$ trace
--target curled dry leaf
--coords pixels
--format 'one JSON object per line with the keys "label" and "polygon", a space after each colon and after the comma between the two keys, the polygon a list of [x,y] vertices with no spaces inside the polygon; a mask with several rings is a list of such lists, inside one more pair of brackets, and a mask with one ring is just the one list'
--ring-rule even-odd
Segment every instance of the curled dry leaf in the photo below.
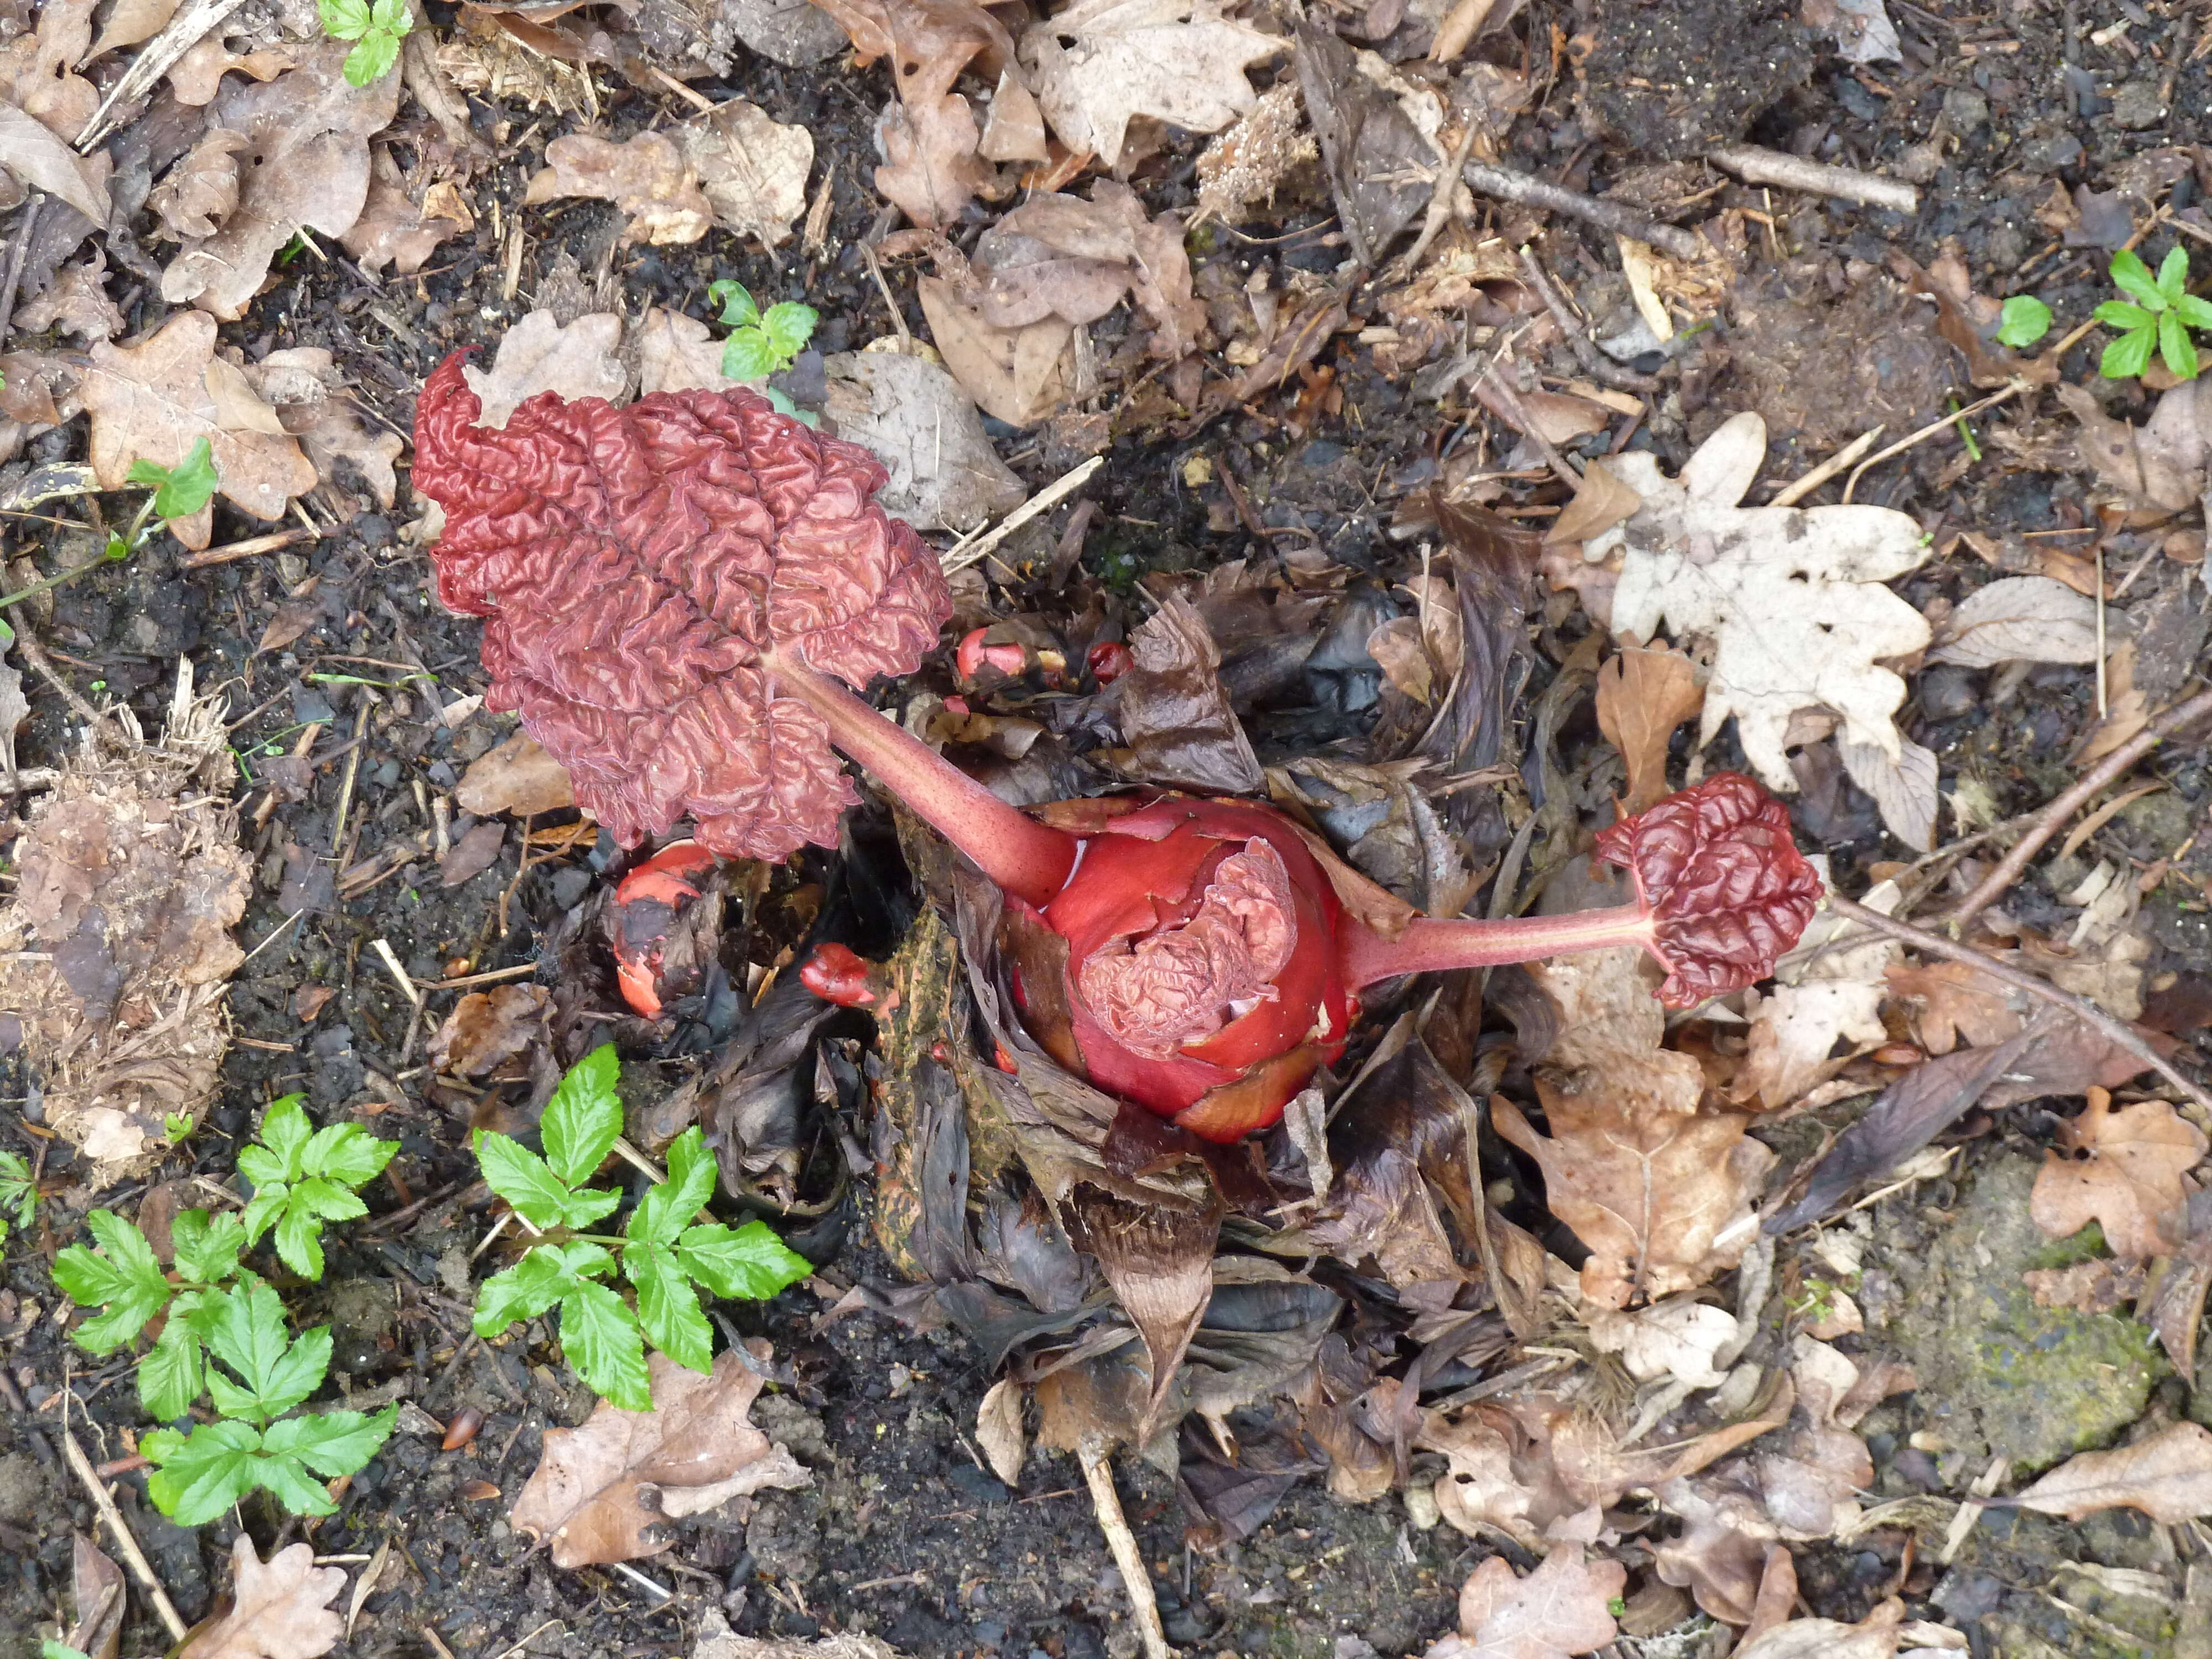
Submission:
{"label": "curled dry leaf", "polygon": [[1077,378],[1073,327],[1056,316],[1012,331],[995,327],[950,282],[927,275],[917,280],[917,294],[933,338],[948,368],[983,411],[1012,426],[1029,427],[1047,417],[1074,396]]}
{"label": "curled dry leaf", "polygon": [[[1853,933],[1850,927],[1825,912],[1814,917],[1796,947],[1777,963],[1774,989],[1759,999],[1753,1018],[1743,1065],[1729,1085],[1730,1097],[1739,1101],[1758,1100],[1770,1111],[1786,1107],[1844,1066],[1850,1057],[1884,1042],[1888,1036],[1879,1012],[1887,993],[1887,971],[1902,957],[1900,945],[1875,935],[1859,933],[1851,943],[1839,942]],[[1901,896],[1893,884],[1884,884],[1865,896],[1868,907],[1887,914]]]}
{"label": "curled dry leaf", "polygon": [[73,143],[95,112],[100,95],[91,82],[74,71],[86,61],[91,39],[91,21],[99,0],[48,0],[29,14],[35,18],[35,29],[21,32],[0,51],[0,100],[35,118],[58,137]]}
{"label": "curled dry leaf", "polygon": [[976,1441],[994,1474],[1011,1487],[1018,1483],[1027,1453],[1023,1425],[1024,1392],[1019,1384],[1004,1376],[993,1383],[978,1407],[975,1431]]}
{"label": "curled dry leaf", "polygon": [[545,1039],[552,995],[544,987],[526,984],[505,986],[464,994],[430,1041],[427,1057],[434,1071],[447,1075],[483,1078],[528,1053]]}
{"label": "curled dry leaf", "polygon": [[1905,1611],[1903,1602],[1893,1598],[1879,1605],[1866,1619],[1855,1626],[1826,1619],[1792,1620],[1764,1632],[1735,1650],[1734,1659],[1891,1659],[1899,1648]]}
{"label": "curled dry leaf", "polygon": [[178,1659],[316,1659],[334,1649],[344,1634],[345,1620],[327,1605],[344,1589],[348,1575],[340,1568],[315,1566],[313,1547],[305,1543],[290,1545],[262,1564],[249,1537],[241,1531],[231,1547],[234,1579],[228,1612],[197,1629],[183,1646]]}
{"label": "curled dry leaf", "polygon": [[836,356],[827,360],[828,394],[823,410],[841,435],[869,449],[891,475],[878,498],[885,509],[922,530],[971,531],[1018,507],[1027,498],[1027,487],[998,456],[974,404],[953,376],[939,366],[902,352],[870,351]]}
{"label": "curled dry leaf", "polygon": [[251,143],[245,133],[219,127],[208,130],[185,155],[175,162],[147,197],[147,206],[157,215],[167,234],[179,241],[211,238],[238,206],[240,189],[237,155]]}
{"label": "curled dry leaf", "polygon": [[301,64],[265,84],[227,87],[209,106],[210,125],[246,135],[250,145],[240,155],[238,207],[213,236],[191,239],[161,277],[161,296],[172,304],[192,303],[225,321],[239,319],[259,289],[274,257],[303,227],[337,239],[351,228],[366,205],[371,173],[368,139],[391,123],[397,111],[400,76],[388,74],[362,88],[351,86],[343,76],[347,44],[330,40],[304,53]]}
{"label": "curled dry leaf", "polygon": [[531,205],[568,196],[611,200],[629,217],[623,240],[659,245],[696,242],[704,236],[713,222],[713,211],[687,159],[673,141],[660,132],[643,131],[620,143],[587,134],[574,134],[554,139],[545,148],[546,166],[532,178],[524,201]]}
{"label": "curled dry leaf", "polygon": [[62,270],[45,291],[18,307],[17,325],[33,333],[55,328],[73,335],[88,346],[107,341],[122,330],[125,319],[105,289],[106,257],[96,245],[82,258]]}
{"label": "curled dry leaf", "polygon": [[[316,468],[236,368],[215,356],[216,320],[204,312],[185,312],[173,317],[155,335],[137,346],[94,345],[79,392],[93,419],[88,458],[103,489],[123,489],[132,462],[143,459],[173,467],[201,438],[208,441],[223,495],[244,511],[267,520],[282,517],[289,501],[316,487]],[[198,513],[169,522],[179,540],[192,549],[205,548],[211,532],[211,508],[204,506]]]}
{"label": "curled dry leaf", "polygon": [[574,805],[569,777],[559,763],[526,732],[518,732],[471,763],[454,791],[455,802],[465,811],[483,817],[501,813],[526,817]]}
{"label": "curled dry leaf", "polygon": [[723,346],[706,323],[677,312],[653,306],[647,310],[632,337],[639,368],[639,395],[691,390],[725,391],[741,383],[720,373]]}
{"label": "curled dry leaf", "polygon": [[550,310],[527,313],[502,338],[489,372],[469,365],[460,372],[481,405],[476,424],[502,430],[517,405],[549,391],[569,400],[594,398],[618,401],[627,390],[627,377],[614,354],[621,335],[621,319],[610,313],[588,313],[563,325]]}
{"label": "curled dry leaf", "polygon": [[[726,1350],[704,1377],[656,1352],[647,1358],[653,1409],[629,1412],[601,1400],[581,1428],[546,1430],[543,1457],[509,1512],[515,1530],[550,1542],[552,1559],[564,1569],[629,1560],[660,1553],[673,1544],[665,1522],[714,1509],[728,1499],[768,1487],[796,1488],[811,1484],[811,1475],[750,1420],[749,1413],[764,1380],[738,1352]],[[750,1350],[761,1362],[769,1358],[765,1343],[755,1342]]]}
{"label": "curled dry leaf", "polygon": [[79,156],[64,139],[23,110],[0,102],[0,155],[8,172],[18,177],[26,186],[57,196],[97,227],[105,227],[109,216],[110,197],[104,171],[85,158]]}
{"label": "curled dry leaf", "polygon": [[1585,544],[1586,557],[1623,555],[1612,626],[1650,638],[1664,621],[1715,642],[1699,741],[1708,741],[1733,714],[1747,757],[1770,788],[1792,793],[1798,786],[1784,752],[1790,715],[1821,705],[1842,715],[1845,736],[1895,758],[1902,740],[1892,718],[1906,694],[1904,679],[1877,662],[1919,651],[1930,639],[1926,620],[1883,584],[1922,564],[1931,549],[1916,521],[1905,514],[1867,505],[1791,508],[1739,507],[1765,457],[1765,423],[1755,414],[1738,414],[1723,423],[1670,481],[1648,454],[1621,455],[1610,465],[1643,497],[1644,508],[1616,530]]}
{"label": "curled dry leaf", "polygon": [[2163,1101],[2137,1102],[2114,1111],[2106,1089],[2092,1087],[2082,1113],[2060,1127],[2059,1147],[2049,1152],[2031,1194],[2031,1215],[2042,1231],[2052,1237],[2069,1237],[2093,1220],[2100,1223],[2109,1247],[2118,1256],[2143,1258],[2170,1255],[2180,1241],[2184,1207],[2191,1193],[2185,1176],[2205,1154],[2208,1138]]}
{"label": "curled dry leaf", "polygon": [[2160,1523],[2178,1525],[2212,1513],[2212,1431],[2193,1422],[2176,1423],[2131,1447],[2077,1455],[2049,1473],[2013,1500],[2018,1506],[2077,1521],[2094,1512],[2121,1507],[2136,1508]]}
{"label": "curled dry leaf", "polygon": [[1616,1561],[1588,1561],[1580,1545],[1556,1546],[1532,1573],[1518,1577],[1507,1560],[1495,1556],[1481,1563],[1463,1585],[1458,1602],[1458,1632],[1431,1646],[1424,1659],[1561,1659],[1594,1652],[1613,1641],[1619,1632],[1610,1607],[1626,1587],[1626,1570]]}
{"label": "curled dry leaf", "polygon": [[187,670],[161,743],[149,745],[104,726],[98,743],[70,757],[53,790],[35,799],[13,857],[21,878],[15,897],[0,909],[0,1008],[21,1024],[23,1050],[44,1082],[47,1124],[84,1152],[99,1186],[147,1167],[165,1150],[164,1117],[197,1112],[216,1087],[228,1032],[222,1014],[229,976],[244,957],[228,932],[243,914],[252,867],[237,845],[230,763],[221,703],[193,701]]}
{"label": "curled dry leaf", "polygon": [[82,1532],[73,1534],[71,1596],[76,1616],[65,1638],[67,1644],[90,1659],[116,1659],[123,1620],[126,1610],[125,1578],[121,1569]]}
{"label": "curled dry leaf", "polygon": [[338,463],[348,463],[368,486],[381,509],[391,510],[396,499],[397,478],[394,465],[404,446],[398,433],[371,427],[360,412],[331,351],[320,347],[295,347],[270,352],[242,371],[249,386],[275,410],[282,431],[296,438],[325,483],[342,487]]}
{"label": "curled dry leaf", "polygon": [[1060,140],[1073,151],[1094,153],[1109,168],[1119,165],[1131,119],[1146,116],[1201,134],[1220,131],[1258,101],[1244,70],[1284,50],[1289,43],[1227,16],[1218,0],[1077,0],[1075,3],[1030,27],[1021,39],[1020,55],[1038,105]]}
{"label": "curled dry leaf", "polygon": [[908,98],[885,105],[877,128],[877,145],[884,160],[873,174],[877,189],[918,226],[933,229],[951,227],[977,195],[994,191],[997,172],[980,154],[981,131],[967,98],[950,91],[929,100]]}
{"label": "curled dry leaf", "polygon": [[[460,192],[450,181],[411,186],[386,145],[375,148],[369,188],[362,215],[343,237],[342,243],[365,272],[377,276],[388,267],[394,276],[418,273],[443,240],[473,228],[474,216]],[[424,169],[418,169],[415,178],[422,180]]]}
{"label": "curled dry leaf", "polygon": [[1978,668],[2012,660],[2084,665],[2097,660],[2100,642],[2096,602],[2065,584],[2046,576],[2019,576],[1997,580],[1976,591],[1956,607],[1935,641],[1929,660]]}
{"label": "curled dry leaf", "polygon": [[813,137],[804,125],[777,123],[754,102],[732,98],[675,130],[717,224],[736,234],[752,237],[771,250],[789,240],[793,223],[807,209],[806,185],[814,157]]}

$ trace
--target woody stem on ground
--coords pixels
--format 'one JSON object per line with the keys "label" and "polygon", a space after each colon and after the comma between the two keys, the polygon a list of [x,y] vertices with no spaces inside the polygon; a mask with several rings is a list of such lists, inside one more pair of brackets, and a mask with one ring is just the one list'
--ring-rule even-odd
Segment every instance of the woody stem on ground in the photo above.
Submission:
{"label": "woody stem on ground", "polygon": [[1346,929],[1343,951],[1347,983],[1355,988],[1404,974],[1531,961],[1559,954],[1618,946],[1650,947],[1653,937],[1651,912],[1638,903],[1558,915],[1490,920],[1416,920],[1395,941],[1364,927]]}
{"label": "woody stem on ground", "polygon": [[805,704],[828,724],[831,743],[884,783],[908,807],[963,852],[1000,889],[1036,906],[1044,906],[1064,886],[1076,863],[1075,838],[1031,818],[1006,803],[831,678],[812,669],[793,649],[769,654],[765,661],[781,691]]}

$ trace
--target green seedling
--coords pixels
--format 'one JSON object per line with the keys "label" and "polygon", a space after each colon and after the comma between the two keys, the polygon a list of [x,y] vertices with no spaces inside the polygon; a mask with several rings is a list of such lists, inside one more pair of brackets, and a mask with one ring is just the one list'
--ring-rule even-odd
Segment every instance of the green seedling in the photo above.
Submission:
{"label": "green seedling", "polygon": [[256,1488],[269,1490],[294,1515],[325,1515],[337,1507],[320,1481],[358,1472],[384,1443],[396,1419],[396,1404],[372,1415],[348,1409],[289,1415],[323,1384],[331,1356],[331,1337],[327,1325],[289,1338],[283,1306],[275,1291],[262,1280],[246,1274],[234,1290],[207,1292],[190,1316],[171,1312],[170,1324],[190,1323],[210,1356],[204,1376],[220,1420],[182,1432],[165,1426],[142,1436],[138,1449],[153,1466],[147,1488],[157,1508],[182,1526],[211,1521]]}
{"label": "green seedling", "polygon": [[334,39],[356,43],[343,63],[344,80],[356,88],[366,88],[390,72],[398,62],[403,40],[414,24],[405,0],[318,0],[319,12],[326,32]]}
{"label": "green seedling", "polygon": [[2023,295],[2012,296],[2002,302],[1996,338],[2001,344],[2021,350],[2033,346],[2048,332],[2053,319],[2050,307],[2037,297]]}
{"label": "green seedling", "polygon": [[[207,505],[220,483],[208,439],[201,438],[175,467],[166,467],[143,458],[133,461],[126,476],[128,483],[151,490],[125,532],[110,533],[100,557],[48,577],[0,598],[0,611],[59,586],[104,565],[125,560],[150,538],[155,521],[164,523],[196,514]],[[13,640],[13,630],[0,620],[0,647]]]}
{"label": "green seedling", "polygon": [[41,1641],[40,1659],[90,1659],[83,1651],[60,1641],[47,1638]]}
{"label": "green seedling", "polygon": [[173,1146],[182,1146],[196,1131],[198,1126],[190,1113],[171,1113],[164,1115],[163,1129],[165,1138]]}
{"label": "green seedling", "polygon": [[129,1345],[158,1316],[166,1316],[159,1333],[138,1365],[140,1400],[151,1416],[165,1421],[182,1417],[203,1390],[204,1372],[198,1316],[208,1298],[236,1276],[246,1238],[239,1217],[193,1209],[179,1212],[172,1224],[173,1271],[165,1271],[139,1227],[114,1212],[94,1210],[86,1218],[99,1251],[75,1244],[59,1253],[52,1269],[55,1283],[78,1304],[105,1310],[76,1328],[76,1341],[97,1358]]}
{"label": "green seedling", "polygon": [[12,1225],[16,1230],[27,1231],[34,1221],[38,1190],[29,1164],[21,1155],[0,1152],[0,1242],[4,1242]]}
{"label": "green seedling", "polygon": [[398,1144],[373,1136],[356,1125],[343,1122],[313,1130],[295,1093],[273,1103],[263,1118],[260,1142],[240,1150],[237,1169],[256,1188],[241,1222],[246,1242],[256,1244],[274,1226],[276,1251],[287,1266],[307,1279],[320,1280],[325,1265],[321,1240],[323,1222],[356,1219],[368,1212],[356,1190],[382,1171]]}
{"label": "green seedling", "polygon": [[[696,1125],[668,1147],[666,1177],[647,1191],[619,1234],[587,1231],[619,1207],[620,1191],[588,1185],[621,1136],[623,1121],[615,1049],[605,1044],[586,1056],[562,1078],[541,1118],[542,1157],[507,1135],[479,1130],[474,1141],[484,1180],[512,1208],[532,1237],[521,1259],[479,1286],[472,1327],[486,1340],[558,1307],[560,1341],[572,1367],[597,1393],[623,1409],[649,1410],[652,1404],[644,1345],[647,1340],[677,1362],[702,1373],[712,1367],[712,1333],[698,1292],[731,1299],[766,1299],[812,1270],[759,1219],[737,1227],[696,1218],[714,1193],[717,1166]],[[607,1282],[618,1275],[630,1288],[628,1297]]]}
{"label": "green seedling", "polygon": [[2141,376],[2155,351],[2177,380],[2194,379],[2198,371],[2198,358],[2190,331],[2212,329],[2212,303],[2186,292],[2189,262],[2185,251],[2177,246],[2167,253],[2154,277],[2139,256],[2126,249],[2114,255],[2109,270],[2112,281],[2134,301],[2110,300],[2097,307],[2095,319],[2123,331],[2104,351],[2099,372],[2108,380]]}
{"label": "green seedling", "polygon": [[708,285],[708,303],[720,307],[720,321],[732,329],[725,342],[721,368],[724,376],[760,387],[775,408],[813,425],[812,416],[797,409],[786,394],[765,385],[769,377],[788,367],[808,343],[819,319],[815,308],[793,301],[778,302],[763,312],[748,289],[734,280],[722,279]]}

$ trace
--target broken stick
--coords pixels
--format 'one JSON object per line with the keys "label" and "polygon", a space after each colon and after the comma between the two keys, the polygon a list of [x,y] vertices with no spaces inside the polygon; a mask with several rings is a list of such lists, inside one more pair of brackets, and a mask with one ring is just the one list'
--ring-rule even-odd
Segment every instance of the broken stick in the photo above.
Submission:
{"label": "broken stick", "polygon": [[1835,197],[1905,214],[1916,213],[1920,201],[1916,188],[1901,181],[1819,162],[1752,145],[1733,145],[1705,152],[1708,160],[1747,182]]}
{"label": "broken stick", "polygon": [[1109,1454],[1103,1449],[1094,1449],[1087,1442],[1079,1457],[1099,1523],[1129,1596],[1147,1659],[1170,1659],[1155,1595],[1139,1546],[1127,1522],[1113,1480]]}
{"label": "broken stick", "polygon": [[1675,258],[1692,261],[1705,258],[1709,248],[1695,233],[1656,220],[1618,204],[1573,191],[1516,171],[1478,162],[1468,162],[1461,173],[1470,189],[1495,198],[1561,213],[1655,246]]}
{"label": "broken stick", "polygon": [[64,1425],[60,1432],[67,1460],[86,1489],[122,1555],[139,1580],[173,1639],[181,1644],[189,1629],[179,1613],[70,1429]]}

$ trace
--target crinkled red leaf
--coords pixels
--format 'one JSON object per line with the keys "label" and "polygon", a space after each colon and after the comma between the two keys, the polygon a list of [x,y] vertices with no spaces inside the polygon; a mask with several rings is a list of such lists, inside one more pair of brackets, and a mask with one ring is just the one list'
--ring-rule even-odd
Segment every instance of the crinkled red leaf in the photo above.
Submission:
{"label": "crinkled red leaf", "polygon": [[1652,919],[1652,949],[1669,970],[1659,995],[1669,1006],[1687,1007],[1771,975],[1778,956],[1793,946],[1814,914],[1823,890],[1819,875],[1794,845],[1787,809],[1748,777],[1723,772],[1600,833],[1596,849],[1604,860],[1629,869]]}
{"label": "crinkled red leaf", "polygon": [[481,404],[462,375],[463,352],[433,374],[417,404],[414,483],[448,514],[434,556],[441,600],[456,612],[485,617],[483,662],[492,678],[486,705],[520,712],[525,729],[568,769],[578,803],[626,846],[663,833],[688,814],[700,844],[722,855],[781,860],[805,842],[835,845],[839,813],[855,800],[818,715],[775,692],[773,654],[799,653],[815,668],[863,688],[872,675],[909,673],[933,646],[951,605],[936,557],[912,530],[872,501],[888,474],[866,449],[814,432],[750,392],[656,393],[624,408],[544,393],[517,407],[503,430],[477,426]]}

